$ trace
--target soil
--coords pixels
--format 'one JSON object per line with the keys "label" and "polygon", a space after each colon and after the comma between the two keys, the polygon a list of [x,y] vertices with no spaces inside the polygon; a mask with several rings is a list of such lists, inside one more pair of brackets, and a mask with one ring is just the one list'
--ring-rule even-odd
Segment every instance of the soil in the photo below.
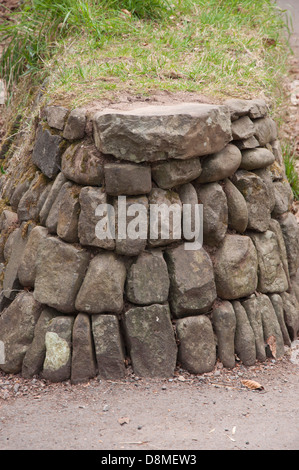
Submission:
{"label": "soil", "polygon": [[[101,381],[95,378],[84,384],[74,385],[69,382],[54,384],[39,378],[24,379],[19,375],[8,375],[0,372],[0,450],[119,450],[142,450],[147,452],[181,450],[299,450],[299,402],[298,398],[299,382],[299,359],[293,359],[291,348],[281,360],[270,359],[247,368],[239,362],[233,370],[225,369],[218,361],[213,372],[196,376],[177,369],[174,376],[169,379],[142,379],[134,375],[129,368],[126,380],[119,381]],[[298,137],[298,109],[296,85],[299,74],[298,59],[294,58],[293,67],[293,79],[290,83],[290,105],[284,128]],[[0,7],[0,21],[8,19],[4,6],[15,8],[18,0],[2,0]],[[244,380],[252,380],[261,386],[257,389],[250,389]]]}

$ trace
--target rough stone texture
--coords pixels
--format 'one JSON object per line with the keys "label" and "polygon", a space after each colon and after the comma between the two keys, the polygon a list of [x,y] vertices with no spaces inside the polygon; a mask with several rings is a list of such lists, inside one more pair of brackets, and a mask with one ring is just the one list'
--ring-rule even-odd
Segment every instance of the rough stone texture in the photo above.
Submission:
{"label": "rough stone texture", "polygon": [[211,246],[218,246],[225,236],[228,225],[228,210],[226,196],[220,184],[215,182],[209,184],[196,186],[196,188],[199,203],[203,204],[203,243]]}
{"label": "rough stone texture", "polygon": [[36,300],[60,311],[66,313],[71,313],[75,311],[75,299],[85,275],[90,256],[88,252],[82,249],[77,248],[53,237],[46,237],[40,244],[37,255],[36,268],[36,274],[34,296]]}
{"label": "rough stone texture", "polygon": [[275,189],[274,185],[272,172],[269,169],[269,167],[265,168],[263,168],[252,171],[259,177],[260,177],[266,186],[267,191],[269,199],[269,209],[272,216],[272,212],[275,206]]}
{"label": "rough stone texture", "polygon": [[277,128],[276,124],[273,120],[273,119],[268,116],[266,116],[266,117],[254,120],[254,125],[255,130],[254,134],[255,136],[259,142],[260,146],[262,147],[269,143],[276,140],[277,138]]}
{"label": "rough stone texture", "polygon": [[3,290],[5,297],[10,299],[14,299],[18,291],[23,288],[20,285],[18,277],[18,271],[24,251],[26,246],[27,240],[27,236],[23,236],[23,226],[15,230],[14,236],[12,240],[11,250],[11,254],[5,269],[3,283]]}
{"label": "rough stone texture", "polygon": [[3,311],[0,317],[0,339],[4,344],[4,364],[0,364],[0,367],[4,372],[13,374],[21,372],[23,359],[33,340],[35,326],[41,312],[41,305],[34,300],[32,293],[23,291],[19,293],[12,303]]}
{"label": "rough stone texture", "polygon": [[265,101],[261,99],[246,100],[244,99],[234,98],[226,100],[224,104],[228,107],[233,121],[237,119],[242,116],[248,115],[250,118],[254,119],[261,118],[267,115],[268,109],[267,105]]}
{"label": "rough stone texture", "polygon": [[228,144],[225,148],[218,152],[214,154],[201,159],[202,171],[197,181],[200,183],[207,183],[219,181],[232,175],[233,175],[240,165],[242,156],[240,150],[234,145]]}
{"label": "rough stone texture", "polygon": [[212,321],[214,330],[216,334],[217,340],[217,349],[219,358],[225,368],[233,368],[235,365],[235,347],[234,342],[236,326],[236,318],[234,310],[232,304],[228,301],[223,301],[213,309],[212,314]]}
{"label": "rough stone texture", "polygon": [[262,179],[255,174],[244,170],[238,170],[233,177],[232,181],[242,194],[244,197],[247,204],[248,214],[248,224],[247,228],[255,231],[263,232],[267,230],[269,226],[271,216],[270,211],[270,203],[268,191],[266,186]]}
{"label": "rough stone texture", "polygon": [[242,159],[240,164],[240,168],[249,171],[257,169],[264,168],[270,165],[274,162],[275,158],[272,152],[266,148],[253,148],[255,149],[242,150]]}
{"label": "rough stone texture", "polygon": [[235,342],[235,351],[237,355],[242,362],[246,366],[252,366],[256,361],[256,356],[255,337],[246,312],[240,301],[235,300],[231,302],[234,309],[236,319]]}
{"label": "rough stone texture", "polygon": [[40,224],[45,225],[50,211],[57,197],[59,192],[63,185],[63,184],[67,182],[66,178],[64,177],[63,173],[59,173],[54,180],[46,199],[40,211],[39,216]]}
{"label": "rough stone texture", "polygon": [[131,163],[116,163],[106,163],[104,166],[105,188],[107,194],[115,196],[122,195],[141,195],[149,193],[152,189],[151,172],[151,168],[148,166]]}
{"label": "rough stone texture", "polygon": [[288,263],[287,253],[285,244],[281,228],[279,222],[275,219],[271,219],[269,227],[269,231],[270,230],[275,233],[276,236],[279,249],[280,256],[284,269],[288,281],[289,289],[291,284],[289,272]]}
{"label": "rough stone texture", "polygon": [[228,227],[240,233],[245,232],[248,224],[248,211],[246,202],[243,196],[236,186],[232,183],[230,179],[225,179],[223,189],[227,198],[228,214]]}
{"label": "rough stone texture", "polygon": [[18,269],[18,278],[21,284],[26,287],[34,287],[35,278],[36,274],[36,257],[39,245],[42,239],[48,235],[48,231],[47,228],[41,226],[37,226],[32,229],[30,233],[22,256],[20,262]]}
{"label": "rough stone texture", "polygon": [[[155,213],[150,210],[150,230],[148,242],[151,247],[164,246],[177,241],[181,240],[181,228],[182,204],[178,194],[171,190],[164,190],[160,188],[153,188],[149,196],[149,204],[154,206],[159,210]],[[167,214],[176,214],[172,217],[168,218]],[[165,211],[165,219],[164,216],[164,209]]]}
{"label": "rough stone texture", "polygon": [[[81,189],[79,198],[80,208],[81,207],[78,224],[78,232],[80,243],[87,246],[93,246],[110,250],[115,249],[115,241],[113,238],[101,239],[96,236],[96,227],[100,220],[101,220],[100,215],[96,215],[96,210],[98,206],[108,204],[107,196],[103,189],[90,186],[86,186]],[[114,222],[110,220],[109,215],[106,217],[109,226],[112,232],[114,226]]]}
{"label": "rough stone texture", "polygon": [[294,214],[287,212],[277,217],[278,221],[280,225],[284,240],[287,254],[289,273],[291,277],[295,275],[299,266],[299,229],[297,220]]}
{"label": "rough stone texture", "polygon": [[88,381],[88,380],[96,375],[97,371],[94,350],[93,340],[91,328],[90,318],[88,315],[80,313],[76,317],[74,321],[72,335],[72,351],[71,374],[71,383],[76,384]]}
{"label": "rough stone texture", "polygon": [[25,354],[22,364],[22,376],[25,378],[30,378],[40,373],[42,369],[45,357],[46,351],[45,338],[46,332],[52,319],[58,315],[57,311],[48,307],[44,307],[39,317],[34,330],[34,336],[32,342],[28,348]]}
{"label": "rough stone texture", "polygon": [[286,179],[281,181],[275,181],[273,184],[274,187],[275,203],[272,214],[273,217],[276,217],[282,214],[291,210],[293,201],[294,199],[292,190],[290,184]]}
{"label": "rough stone texture", "polygon": [[66,181],[60,188],[58,193],[48,213],[45,224],[49,231],[49,233],[56,235],[57,233],[57,228],[59,215],[60,207],[63,201],[63,199],[68,189],[72,187],[72,183],[70,181]]}
{"label": "rough stone texture", "polygon": [[245,297],[251,294],[256,290],[258,281],[257,269],[258,267],[258,260],[256,251],[252,241],[248,236],[237,235],[228,234],[219,248],[214,255],[213,260],[216,286],[218,296],[223,299],[230,300]]}
{"label": "rough stone texture", "polygon": [[258,307],[257,299],[255,295],[252,295],[250,298],[242,302],[242,305],[245,309],[251,326],[254,333],[255,338],[256,352],[256,359],[261,362],[264,362],[266,359],[266,352],[264,340],[264,335],[263,331],[262,318],[260,309]]}
{"label": "rough stone texture", "polygon": [[71,375],[71,346],[72,332],[74,320],[74,317],[70,316],[64,316],[60,315],[52,319],[48,326],[45,336],[46,353],[42,373],[43,378],[52,382],[61,382],[70,379]]}
{"label": "rough stone texture", "polygon": [[60,135],[52,134],[49,129],[40,124],[38,128],[37,133],[35,144],[32,155],[32,161],[42,172],[45,175],[49,178],[53,178],[60,170],[61,160],[61,156],[63,148],[62,143],[62,138]]}
{"label": "rough stone texture", "polygon": [[168,106],[152,106],[126,111],[111,110],[96,113],[94,117],[94,133],[96,146],[105,154],[111,154],[120,159],[128,160],[136,162],[172,159],[185,159],[213,153],[222,149],[231,139],[231,125],[229,112],[226,106],[220,106],[191,103]]}
{"label": "rough stone texture", "polygon": [[170,160],[165,162],[161,162],[157,163],[152,166],[152,175],[153,179],[158,186],[163,189],[170,189],[180,185],[188,183],[194,180],[199,177],[202,171],[201,164],[201,160],[198,158],[192,158],[185,161],[174,160]]}
{"label": "rough stone texture", "polygon": [[280,294],[283,301],[284,316],[285,322],[291,341],[296,341],[299,330],[299,304],[296,298],[295,294],[286,292]]}
{"label": "rough stone texture", "polygon": [[94,314],[107,312],[120,313],[123,307],[123,294],[126,275],[126,268],[123,260],[113,253],[107,252],[97,254],[91,261],[85,277],[76,299],[76,309],[79,311]]}
{"label": "rough stone texture", "polygon": [[61,170],[67,179],[71,180],[78,184],[95,186],[103,184],[104,180],[103,162],[103,158],[101,154],[92,143],[79,142],[81,143],[77,143],[71,144],[63,154],[61,160]]}
{"label": "rough stone texture", "polygon": [[288,289],[288,280],[280,254],[278,241],[274,232],[268,230],[263,233],[249,233],[249,235],[253,241],[257,252],[258,260],[258,291],[264,293],[277,293],[285,291]]}
{"label": "rough stone texture", "polygon": [[18,217],[16,213],[11,210],[8,210],[4,209],[1,214],[0,217],[0,230],[1,232],[11,227],[16,225],[18,221]]}
{"label": "rough stone texture", "polygon": [[47,195],[47,181],[45,177],[41,173],[37,172],[27,191],[23,195],[18,205],[17,214],[20,222],[32,220],[36,220],[38,218],[41,208],[43,201],[43,194]]}
{"label": "rough stone texture", "polygon": [[84,138],[85,133],[86,119],[86,113],[84,109],[77,108],[72,110],[68,116],[63,133],[63,138],[72,141]]}
{"label": "rough stone texture", "polygon": [[118,380],[124,378],[126,373],[125,362],[124,348],[121,336],[119,321],[115,315],[94,315],[92,318],[92,328],[94,340],[97,365],[100,378],[106,380]]}
{"label": "rough stone texture", "polygon": [[284,343],[282,334],[279,323],[272,304],[271,301],[267,295],[257,295],[257,306],[261,313],[262,323],[263,327],[264,339],[266,345],[266,352],[267,356],[272,357],[279,359],[284,356]]}
{"label": "rough stone texture", "polygon": [[[130,256],[136,256],[144,250],[147,244],[147,237],[148,233],[147,229],[148,225],[148,200],[146,196],[128,196],[124,201],[119,208],[119,202],[117,197],[114,202],[115,224],[115,252],[121,255]],[[118,223],[119,214],[122,221]],[[124,218],[121,217],[123,213]]]}
{"label": "rough stone texture", "polygon": [[209,318],[203,314],[195,317],[188,317],[177,320],[176,325],[176,332],[179,343],[178,350],[178,361],[181,367],[194,374],[202,374],[212,371],[215,365],[216,359],[216,346],[212,324]]}
{"label": "rough stone texture", "polygon": [[259,146],[259,141],[258,143],[257,139],[253,136],[246,139],[245,139],[234,141],[234,144],[241,150],[251,149],[255,148]]}
{"label": "rough stone texture", "polygon": [[291,346],[291,342],[290,338],[285,322],[284,317],[284,313],[283,302],[281,296],[278,294],[270,294],[269,297],[274,309],[281,331],[283,338],[284,344],[287,346]]}
{"label": "rough stone texture", "polygon": [[69,111],[68,109],[62,106],[48,106],[45,110],[45,115],[49,126],[58,130],[63,130]]}
{"label": "rough stone texture", "polygon": [[135,262],[133,262],[128,271],[126,287],[126,294],[129,301],[135,304],[142,305],[146,305],[166,302],[168,298],[169,288],[170,283],[168,275],[167,265],[163,257],[162,251],[158,250],[152,250],[150,251],[145,251],[139,255]]}
{"label": "rough stone texture", "polygon": [[133,369],[135,374],[141,377],[169,377],[173,376],[177,357],[177,347],[175,339],[173,327],[171,323],[169,307],[165,305],[154,304],[150,306],[131,308],[124,315],[124,323],[129,353],[131,358]]}
{"label": "rough stone texture", "polygon": [[20,182],[17,184],[10,199],[10,205],[12,210],[16,212],[20,201],[23,196],[29,188],[30,184],[30,181],[26,180],[27,181]]}
{"label": "rough stone texture", "polygon": [[61,201],[59,205],[59,209],[57,221],[57,235],[62,239],[67,242],[71,243],[75,243],[79,241],[78,234],[78,223],[80,210],[79,195],[81,190],[81,186],[77,185],[68,185],[68,183],[62,186],[62,188],[60,193]]}
{"label": "rough stone texture", "polygon": [[198,250],[185,250],[183,245],[167,250],[165,254],[170,280],[170,287],[169,298],[172,315],[177,318],[208,312],[216,298],[216,290],[214,278],[212,262],[207,252],[202,248]]}
{"label": "rough stone texture", "polygon": [[255,131],[254,126],[252,120],[247,116],[243,116],[245,117],[241,117],[236,120],[232,122],[232,136],[233,140],[235,140],[248,139],[254,135]]}
{"label": "rough stone texture", "polygon": [[192,213],[188,216],[189,226],[187,230],[183,223],[182,237],[189,242],[193,242],[195,237],[197,226],[200,228],[200,214],[198,204],[198,198],[197,193],[192,183],[186,183],[177,189],[181,202],[183,206],[183,217],[185,217],[186,211],[186,207],[190,207],[190,212]]}

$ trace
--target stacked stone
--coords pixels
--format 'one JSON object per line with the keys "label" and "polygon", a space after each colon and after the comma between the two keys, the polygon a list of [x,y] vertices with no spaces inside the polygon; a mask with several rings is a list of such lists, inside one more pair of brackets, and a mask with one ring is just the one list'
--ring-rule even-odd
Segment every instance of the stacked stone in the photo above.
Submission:
{"label": "stacked stone", "polygon": [[[281,358],[299,332],[298,278],[299,248],[298,224],[291,211],[292,191],[287,180],[275,123],[269,116],[266,104],[261,100],[230,100],[222,105],[191,103],[169,106],[152,106],[124,111],[110,109],[90,115],[83,109],[68,110],[59,106],[48,106],[38,127],[32,153],[36,174],[32,181],[9,185],[9,191],[2,187],[2,199],[10,197],[0,217],[3,275],[0,322],[0,341],[4,342],[5,358],[0,368],[7,373],[21,373],[25,377],[40,375],[51,381],[70,380],[77,383],[98,375],[104,379],[119,379],[125,376],[128,362],[138,376],[170,377],[178,364],[193,374],[212,371],[218,358],[227,368],[233,368],[238,357],[247,367],[268,357]],[[154,239],[101,239],[96,236],[96,226],[99,220],[96,209],[100,204],[111,204],[117,209],[118,196],[126,196],[127,209],[136,202],[148,210],[151,204],[203,204],[203,248],[186,251],[183,238]]]}

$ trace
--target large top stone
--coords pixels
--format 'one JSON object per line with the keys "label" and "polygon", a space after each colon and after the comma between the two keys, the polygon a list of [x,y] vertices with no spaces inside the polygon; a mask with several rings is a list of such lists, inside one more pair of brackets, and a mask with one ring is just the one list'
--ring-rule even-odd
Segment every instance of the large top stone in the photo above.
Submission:
{"label": "large top stone", "polygon": [[111,109],[98,112],[94,115],[94,134],[96,146],[105,154],[111,154],[119,159],[137,162],[165,160],[169,158],[178,159],[187,159],[192,157],[205,155],[219,151],[232,139],[230,115],[227,106],[196,103],[184,103],[179,105],[165,106],[152,106],[123,111]]}

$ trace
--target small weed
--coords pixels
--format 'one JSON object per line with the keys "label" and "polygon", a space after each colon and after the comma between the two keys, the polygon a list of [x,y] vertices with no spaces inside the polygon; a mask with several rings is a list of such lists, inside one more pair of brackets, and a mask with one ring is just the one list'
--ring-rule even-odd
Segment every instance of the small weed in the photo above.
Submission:
{"label": "small weed", "polygon": [[282,145],[282,152],[285,165],[286,175],[289,182],[291,186],[295,200],[299,200],[299,182],[298,169],[296,169],[296,163],[298,166],[298,159],[295,150],[291,144],[287,142]]}

